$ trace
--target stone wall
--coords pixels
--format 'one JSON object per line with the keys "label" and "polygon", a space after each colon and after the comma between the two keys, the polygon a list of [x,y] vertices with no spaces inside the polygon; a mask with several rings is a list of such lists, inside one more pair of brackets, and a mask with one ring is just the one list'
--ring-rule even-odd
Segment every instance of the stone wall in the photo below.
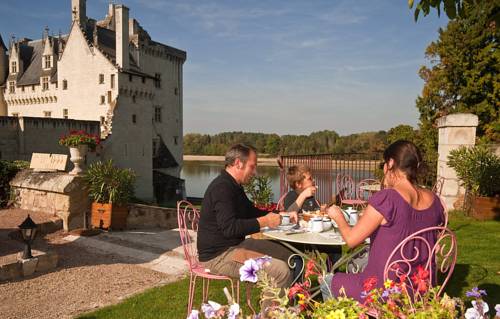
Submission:
{"label": "stone wall", "polygon": [[63,135],[68,134],[70,130],[83,130],[89,133],[100,135],[99,121],[76,120],[49,118],[15,117],[0,117],[0,159],[11,160],[25,160],[29,161],[33,152],[65,154],[69,154],[69,149],[58,144],[59,138]]}
{"label": "stone wall", "polygon": [[131,229],[152,228],[158,228],[173,229],[178,227],[177,214],[177,210],[174,208],[167,208],[137,204],[132,204],[129,208],[129,214],[127,220],[127,228]]}
{"label": "stone wall", "polygon": [[83,178],[80,176],[75,176],[63,173],[34,172],[30,170],[23,170],[17,174],[10,184],[15,196],[14,202],[14,206],[18,208],[39,211],[47,212],[59,217],[63,220],[63,227],[65,231],[83,227],[83,220],[85,212],[89,210],[90,206],[90,201],[83,187]]}

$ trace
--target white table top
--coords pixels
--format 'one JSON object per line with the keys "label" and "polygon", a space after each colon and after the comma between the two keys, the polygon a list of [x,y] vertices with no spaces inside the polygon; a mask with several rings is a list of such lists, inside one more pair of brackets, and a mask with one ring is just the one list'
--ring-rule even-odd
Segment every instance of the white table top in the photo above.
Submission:
{"label": "white table top", "polygon": [[294,234],[287,234],[283,231],[270,230],[262,232],[264,236],[277,240],[298,243],[314,245],[345,245],[343,239],[339,233],[331,229],[331,230],[320,233],[307,232]]}

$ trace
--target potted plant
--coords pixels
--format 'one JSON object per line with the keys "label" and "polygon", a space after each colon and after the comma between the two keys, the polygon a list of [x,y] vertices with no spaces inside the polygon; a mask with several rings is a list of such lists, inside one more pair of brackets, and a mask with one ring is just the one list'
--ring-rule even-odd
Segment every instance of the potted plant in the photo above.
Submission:
{"label": "potted plant", "polygon": [[271,211],[275,209],[277,204],[271,203],[273,196],[271,185],[270,177],[265,175],[253,177],[245,186],[245,191],[250,197],[256,207],[263,210]]}
{"label": "potted plant", "polygon": [[458,177],[466,189],[470,196],[466,196],[466,201],[470,201],[469,207],[471,207],[473,216],[479,219],[494,219],[500,217],[500,158],[494,154],[485,145],[480,145],[469,148],[463,146],[457,149],[451,151],[448,157],[448,166],[454,168]]}
{"label": "potted plant", "polygon": [[97,135],[89,134],[82,130],[78,131],[72,130],[67,136],[62,136],[59,140],[59,144],[63,146],[69,147],[70,153],[70,160],[74,165],[74,169],[68,173],[72,175],[77,175],[82,173],[83,169],[83,164],[85,156],[89,150],[94,151],[101,141]]}
{"label": "potted plant", "polygon": [[126,221],[128,214],[128,209],[127,205],[133,195],[134,191],[135,173],[130,169],[122,169],[114,166],[112,160],[103,162],[99,161],[91,164],[85,173],[84,178],[87,185],[89,196],[93,202],[91,210],[91,223],[92,227],[111,229],[124,229],[126,226]]}

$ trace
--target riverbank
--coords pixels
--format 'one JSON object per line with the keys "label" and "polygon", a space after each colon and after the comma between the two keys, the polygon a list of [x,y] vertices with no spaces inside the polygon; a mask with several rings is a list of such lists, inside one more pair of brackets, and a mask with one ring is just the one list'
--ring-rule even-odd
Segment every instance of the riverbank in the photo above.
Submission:
{"label": "riverbank", "polygon": [[[184,155],[183,158],[184,161],[205,161],[220,162],[224,162],[225,158],[224,156],[220,156],[200,155]],[[268,158],[258,157],[258,165],[265,166],[269,166],[278,167],[277,160],[277,158]]]}

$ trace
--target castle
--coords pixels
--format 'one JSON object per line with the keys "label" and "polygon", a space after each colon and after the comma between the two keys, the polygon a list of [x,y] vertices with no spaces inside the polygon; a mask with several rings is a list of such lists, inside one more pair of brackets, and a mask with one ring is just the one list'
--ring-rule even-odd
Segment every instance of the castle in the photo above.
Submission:
{"label": "castle", "polygon": [[[182,165],[183,99],[183,64],[186,59],[186,52],[152,40],[136,19],[129,18],[129,10],[125,5],[110,4],[105,18],[99,21],[86,17],[86,0],[71,0],[72,25],[67,35],[50,35],[46,28],[41,40],[11,39],[7,47],[0,36],[0,123],[12,123],[13,118],[30,118],[29,123],[40,123],[45,129],[46,142],[39,145],[37,151],[53,152],[60,149],[53,131],[57,122],[59,135],[61,126],[74,127],[77,121],[94,121],[100,128],[103,147],[97,158],[104,159],[111,158],[118,166],[133,168],[137,174],[136,196],[143,199],[160,201],[167,189],[178,182]],[[0,146],[1,159],[28,159],[34,149],[27,149],[19,138],[7,147],[7,142],[3,137]],[[22,131],[23,127],[19,125],[18,131]],[[0,134],[3,128],[0,124]]]}

